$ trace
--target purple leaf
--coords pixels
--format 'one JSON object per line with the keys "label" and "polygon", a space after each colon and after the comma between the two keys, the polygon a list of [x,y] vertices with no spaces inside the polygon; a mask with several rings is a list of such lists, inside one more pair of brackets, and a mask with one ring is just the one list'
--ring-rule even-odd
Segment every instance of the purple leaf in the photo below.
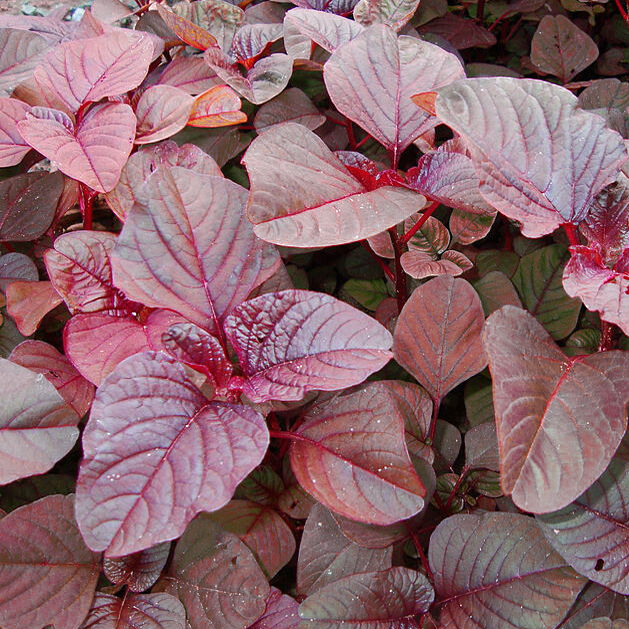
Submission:
{"label": "purple leaf", "polygon": [[132,109],[128,105],[119,103],[105,103],[90,110],[76,127],[71,129],[52,117],[56,111],[35,107],[27,114],[26,119],[18,123],[18,129],[26,141],[39,152],[56,164],[63,173],[83,183],[100,192],[107,192],[117,184],[122,169],[132,150],[136,124],[136,119]]}
{"label": "purple leaf", "polygon": [[254,402],[273,400],[301,400],[305,392],[311,390],[338,390],[360,383],[369,375],[384,366],[390,359],[391,336],[387,330],[368,315],[328,295],[300,290],[287,290],[260,296],[242,304],[225,321],[225,332],[237,354],[246,379],[243,391]]}
{"label": "purple leaf", "polygon": [[287,595],[283,595],[281,591],[271,586],[270,593],[266,601],[266,608],[263,615],[248,629],[298,629],[300,622],[298,611],[299,605],[296,600]]}
{"label": "purple leaf", "polygon": [[588,356],[566,357],[532,315],[512,306],[506,306],[488,317],[483,339],[493,382],[493,394],[501,464],[501,486],[518,507],[533,513],[545,513],[563,508],[576,498],[600,476],[610,461],[626,429],[625,407],[629,397],[629,355],[625,352],[604,352]]}
{"label": "purple leaf", "polygon": [[12,98],[0,98],[0,167],[7,167],[19,164],[22,159],[31,148],[23,139],[18,130],[17,123],[25,118],[26,114],[30,109],[29,105],[19,100]]}
{"label": "purple leaf", "polygon": [[157,5],[157,11],[163,22],[177,37],[187,44],[199,50],[205,50],[218,44],[216,38],[204,28],[184,17],[169,10],[162,5]]}
{"label": "purple leaf", "polygon": [[413,16],[417,10],[420,0],[403,0],[395,2],[390,2],[387,0],[359,0],[354,9],[353,16],[356,21],[366,27],[375,24],[384,24],[391,27],[396,31],[400,31]]}
{"label": "purple leaf", "polygon": [[496,428],[493,422],[486,422],[471,428],[465,435],[465,464],[467,468],[481,468],[498,471],[499,467],[498,445],[496,432]]}
{"label": "purple leaf", "polygon": [[217,328],[220,320],[247,297],[256,284],[261,265],[263,243],[257,240],[243,213],[246,191],[236,184],[223,178],[211,177],[178,167],[156,170],[139,195],[139,203],[126,221],[112,256],[115,283],[131,298],[147,305],[172,309],[209,332]]}
{"label": "purple leaf", "polygon": [[127,216],[136,202],[138,193],[146,182],[152,172],[162,166],[170,167],[179,166],[203,174],[215,176],[222,176],[222,172],[214,160],[206,153],[195,145],[187,144],[178,147],[173,141],[169,140],[159,144],[139,150],[131,156],[123,168],[119,181],[115,188],[109,192],[105,196],[109,205],[122,221],[126,220]]}
{"label": "purple leaf", "polygon": [[407,274],[416,279],[421,279],[432,276],[436,276],[445,274],[455,277],[473,268],[473,264],[465,255],[458,251],[451,250],[445,252],[440,260],[436,260],[428,253],[421,251],[411,250],[402,254],[401,259],[402,267]]}
{"label": "purple leaf", "polygon": [[122,361],[132,355],[150,349],[157,351],[163,349],[161,337],[174,324],[183,322],[183,319],[174,313],[163,310],[156,310],[148,313],[144,311],[120,316],[100,312],[74,315],[67,323],[64,329],[64,345],[67,356],[84,378],[97,385]]}
{"label": "purple leaf", "polygon": [[30,77],[33,71],[50,45],[46,40],[38,34],[12,28],[0,28],[0,91],[11,92],[16,86]]}
{"label": "purple leaf", "polygon": [[153,53],[153,45],[148,35],[121,29],[95,37],[63,43],[52,50],[34,73],[37,81],[43,89],[56,97],[72,112],[76,112],[83,103],[96,102],[106,97],[123,94],[139,85],[146,75]]}
{"label": "purple leaf", "polygon": [[63,177],[59,172],[53,173],[31,172],[0,181],[0,241],[28,241],[36,239],[43,235],[49,227],[54,219],[56,207],[63,190]]}
{"label": "purple leaf", "polygon": [[177,544],[168,576],[163,581],[165,590],[177,596],[184,604],[191,629],[243,629],[248,627],[264,613],[267,598],[270,592],[268,584],[252,553],[238,537],[222,529],[206,514],[201,514],[190,524]]}
{"label": "purple leaf", "polygon": [[[383,25],[374,25],[334,52],[324,66],[324,79],[331,99],[340,112],[361,126],[390,152],[396,166],[402,152],[418,137],[438,124],[437,119],[415,105],[410,97],[416,93],[432,91],[464,76],[464,70],[458,58],[437,46],[411,37],[398,37],[392,29]],[[378,82],[378,91],[373,90],[373,76]]]}
{"label": "purple leaf", "polygon": [[327,12],[335,14],[347,14],[351,13],[358,0],[297,0],[293,3],[305,9],[310,9],[322,12]]}
{"label": "purple leaf", "polygon": [[247,213],[250,219],[255,225],[255,233],[262,239],[281,245],[304,247],[320,247],[348,243],[375,235],[402,221],[423,204],[425,198],[408,190],[389,186],[368,191],[313,132],[296,123],[283,123],[272,128],[254,140],[242,161],[246,165],[251,184]]}
{"label": "purple leaf", "polygon": [[168,85],[179,88],[189,94],[194,95],[202,93],[215,86],[220,84],[220,80],[204,61],[202,57],[198,56],[189,56],[179,55],[173,59],[165,68],[162,72],[158,81],[159,85]]}
{"label": "purple leaf", "polygon": [[215,128],[236,125],[247,121],[247,115],[240,110],[242,103],[236,92],[227,85],[222,84],[213,87],[198,96],[195,100],[187,124],[194,127]]}
{"label": "purple leaf", "polygon": [[9,360],[36,373],[42,374],[55,388],[64,400],[76,413],[79,417],[83,417],[91,405],[94,395],[94,387],[91,383],[84,379],[66,357],[50,344],[36,340],[27,340],[16,347],[9,356]]}
{"label": "purple leaf", "polygon": [[0,392],[3,402],[0,412],[0,484],[5,484],[21,478],[47,472],[55,463],[69,452],[78,438],[79,433],[77,427],[80,418],[64,401],[53,385],[44,376],[4,359],[0,359]]}
{"label": "purple leaf", "polygon": [[621,595],[590,581],[582,591],[573,607],[565,618],[561,629],[581,629],[588,620],[603,616],[613,619],[625,619],[629,617],[629,597]]}
{"label": "purple leaf", "polygon": [[103,564],[104,573],[111,582],[117,585],[126,585],[132,592],[141,592],[150,588],[158,579],[167,561],[171,546],[170,542],[165,542],[133,554],[118,558],[105,558]]}
{"label": "purple leaf", "polygon": [[439,276],[422,285],[414,291],[402,310],[395,330],[393,351],[395,358],[430,394],[434,402],[438,404],[448,392],[483,369],[486,363],[481,341],[481,334],[484,317],[479,297],[468,282],[448,276]]}
{"label": "purple leaf", "polygon": [[39,278],[37,267],[31,258],[24,254],[15,252],[11,252],[0,256],[0,291],[5,292],[9,284],[14,281],[37,281]]}
{"label": "purple leaf", "polygon": [[186,629],[185,609],[180,601],[175,597],[165,593],[139,594],[126,595],[122,598],[101,592],[97,592],[88,615],[80,629]]}
{"label": "purple leaf", "polygon": [[194,102],[194,98],[181,89],[168,85],[153,85],[142,93],[135,107],[135,113],[137,117],[136,144],[146,144],[163,140],[175,134],[186,126]]}
{"label": "purple leaf", "polygon": [[599,56],[598,47],[592,39],[569,19],[562,15],[545,15],[539,23],[531,42],[531,53],[530,58],[532,65],[542,72],[556,76],[564,83],[568,83],[577,74],[592,64]]}
{"label": "purple leaf", "polygon": [[538,517],[538,523],[553,548],[579,573],[621,594],[629,595],[629,540],[627,533],[629,522],[629,460],[627,449],[621,449],[601,477],[594,482],[583,494],[572,503],[559,511]]}
{"label": "purple leaf", "polygon": [[182,366],[162,353],[145,352],[126,359],[106,378],[98,389],[83,439],[84,458],[81,464],[77,487],[77,520],[88,545],[95,549],[106,550],[108,556],[129,554],[180,536],[197,512],[218,510],[229,501],[236,487],[261,460],[267,450],[269,435],[262,416],[249,407],[208,401],[187,378]]}
{"label": "purple leaf", "polygon": [[320,502],[338,514],[361,522],[386,525],[411,517],[423,509],[426,490],[411,463],[404,438],[404,419],[386,383],[371,383],[353,392],[334,398],[329,402],[316,405],[304,415],[304,422],[297,431],[299,439],[290,445],[291,466],[301,486]]}
{"label": "purple leaf", "polygon": [[433,20],[419,28],[419,32],[423,35],[429,34],[438,36],[443,38],[458,50],[474,47],[481,48],[488,48],[496,44],[496,37],[492,32],[481,26],[474,20],[450,13],[446,13],[444,16]]}
{"label": "purple leaf", "polygon": [[234,35],[229,52],[229,55],[232,61],[246,64],[263,53],[270,44],[282,38],[283,32],[283,27],[281,23],[259,23],[255,24],[245,24],[240,27]]}
{"label": "purple leaf", "polygon": [[430,538],[429,561],[435,577],[434,585],[441,604],[441,626],[456,629],[503,629],[506,621],[511,627],[519,629],[527,627],[555,627],[565,615],[586,581],[574,572],[558,554],[553,551],[533,519],[519,514],[505,513],[486,513],[481,515],[456,515],[443,520],[437,527]]}
{"label": "purple leaf", "polygon": [[297,591],[303,595],[308,595],[339,579],[356,573],[373,571],[391,567],[392,551],[391,546],[378,549],[363,548],[343,535],[332,513],[322,505],[317,503],[313,507],[304,526],[303,535],[300,545],[297,569]]}
{"label": "purple leaf", "polygon": [[522,235],[529,237],[538,237],[549,233],[565,222],[577,223],[583,219],[595,195],[607,184],[614,180],[627,155],[621,136],[605,127],[604,121],[600,116],[578,109],[576,97],[562,87],[547,82],[500,77],[461,80],[440,90],[436,103],[437,116],[459,134],[470,147],[480,180],[480,190],[487,201],[505,215],[522,223]]}
{"label": "purple leaf", "polygon": [[41,629],[51,624],[64,629],[78,629],[89,609],[99,575],[99,557],[86,548],[74,520],[74,497],[57,495],[46,497],[15,510],[0,520],[0,621],[4,629]]}
{"label": "purple leaf", "polygon": [[238,536],[252,552],[266,575],[271,579],[291,560],[296,548],[294,536],[289,526],[275,510],[260,504],[244,500],[232,500],[220,510],[211,514],[211,518],[225,530]]}
{"label": "purple leaf", "polygon": [[362,572],[345,577],[324,587],[308,597],[299,607],[299,615],[305,621],[305,625],[314,629],[333,629],[369,627],[371,629],[406,629],[415,626],[415,617],[426,612],[434,600],[434,591],[426,577],[419,572],[401,567],[396,567],[377,572]]}
{"label": "purple leaf", "polygon": [[254,120],[255,129],[259,134],[270,129],[274,125],[284,122],[295,122],[303,125],[312,131],[318,128],[325,122],[325,118],[304,92],[297,88],[289,88],[273,99],[260,107],[256,113]]}
{"label": "purple leaf", "polygon": [[580,107],[598,114],[604,117],[609,127],[619,132],[624,137],[628,137],[629,114],[626,110],[629,105],[629,85],[614,78],[596,80],[579,94],[578,101]]}

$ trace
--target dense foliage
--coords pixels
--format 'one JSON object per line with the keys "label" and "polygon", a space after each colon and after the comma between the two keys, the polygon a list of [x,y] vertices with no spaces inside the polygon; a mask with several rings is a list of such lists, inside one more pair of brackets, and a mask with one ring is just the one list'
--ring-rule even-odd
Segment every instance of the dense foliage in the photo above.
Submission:
{"label": "dense foliage", "polygon": [[96,0],[78,21],[64,20],[63,10],[40,16],[0,15],[0,354],[0,628],[5,629],[429,629],[621,629],[629,624],[629,441],[626,437],[629,367],[629,85],[621,81],[629,61],[629,20],[623,1],[533,0],[467,2],[448,7],[446,0],[295,0],[296,6],[274,2],[206,0],[127,6],[118,0]]}

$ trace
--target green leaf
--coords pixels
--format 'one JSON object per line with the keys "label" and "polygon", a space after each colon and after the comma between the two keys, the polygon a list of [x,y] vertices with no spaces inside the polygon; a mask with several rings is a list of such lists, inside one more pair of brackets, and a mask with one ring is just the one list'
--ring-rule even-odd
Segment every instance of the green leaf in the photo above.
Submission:
{"label": "green leaf", "polygon": [[511,251],[491,250],[487,250],[479,253],[476,258],[476,264],[481,277],[492,271],[499,271],[503,273],[511,280],[516,271],[520,261],[520,257],[516,253]]}
{"label": "green leaf", "polygon": [[494,422],[494,412],[491,381],[487,376],[481,373],[467,381],[464,388],[464,401],[468,422],[472,426],[476,426],[488,422]]}
{"label": "green leaf", "polygon": [[343,289],[354,299],[361,305],[371,311],[375,311],[380,303],[388,296],[387,288],[385,282],[380,279],[369,280],[351,279],[344,284]]}
{"label": "green leaf", "polygon": [[601,334],[599,330],[591,329],[580,329],[571,334],[567,340],[563,351],[570,356],[582,355],[587,354],[591,354],[597,351],[601,340]]}
{"label": "green leaf", "polygon": [[519,307],[523,307],[513,284],[505,274],[499,271],[491,271],[472,284],[478,293],[486,316],[505,305],[513,305]]}

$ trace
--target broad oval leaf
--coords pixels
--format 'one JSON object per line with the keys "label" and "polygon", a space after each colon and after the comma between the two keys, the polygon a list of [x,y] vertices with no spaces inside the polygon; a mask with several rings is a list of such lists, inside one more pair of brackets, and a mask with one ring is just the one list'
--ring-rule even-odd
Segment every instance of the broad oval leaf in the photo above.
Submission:
{"label": "broad oval leaf", "polygon": [[629,354],[618,351],[569,358],[563,354],[537,320],[525,311],[512,306],[505,306],[488,318],[483,338],[493,382],[493,394],[501,462],[501,486],[520,508],[533,513],[547,513],[567,506],[600,476],[610,461],[626,429],[626,406],[629,399]]}
{"label": "broad oval leaf", "polygon": [[101,592],[97,592],[88,615],[80,629],[186,629],[185,610],[181,602],[171,595],[166,593],[134,594],[121,598]]}
{"label": "broad oval leaf", "polygon": [[404,220],[424,204],[425,199],[409,190],[388,186],[369,191],[348,170],[319,137],[302,125],[290,122],[274,126],[253,141],[242,160],[247,169],[251,185],[247,214],[255,226],[255,233],[262,239],[281,245],[303,247],[323,247],[356,241],[375,235]]}
{"label": "broad oval leaf", "polygon": [[79,181],[100,192],[107,192],[117,184],[122,169],[132,150],[136,124],[136,118],[130,106],[120,103],[105,103],[90,110],[75,128],[69,128],[56,117],[55,110],[38,107],[32,108],[24,120],[18,123],[18,129],[27,142],[39,152],[56,164],[63,173]]}
{"label": "broad oval leaf", "polygon": [[21,333],[26,336],[34,334],[45,316],[63,301],[49,281],[30,282],[14,281],[7,287],[6,292],[7,312],[13,319]]}
{"label": "broad oval leaf", "polygon": [[421,279],[432,276],[447,275],[455,277],[473,268],[473,264],[465,255],[458,251],[453,250],[445,252],[440,260],[436,260],[429,254],[425,252],[414,250],[410,250],[402,254],[401,259],[402,267],[407,274],[416,279]]}
{"label": "broad oval leaf", "polygon": [[85,545],[74,520],[74,497],[57,495],[46,497],[15,510],[0,520],[0,619],[3,629],[42,629],[50,624],[67,629],[78,629],[89,609],[99,575],[99,556],[91,552]]}
{"label": "broad oval leaf", "polygon": [[305,392],[311,390],[338,390],[360,383],[369,375],[384,366],[390,359],[391,335],[386,329],[368,315],[328,295],[300,290],[287,290],[266,294],[248,301],[235,309],[225,322],[225,332],[238,356],[245,378],[243,392],[254,402],[273,400],[301,400]]}
{"label": "broad oval leaf", "polygon": [[184,604],[191,629],[246,629],[263,614],[270,588],[252,553],[237,536],[224,530],[212,520],[208,514],[201,514],[190,524],[177,544],[168,576],[163,579],[163,589],[177,596]]}
{"label": "broad oval leaf", "polygon": [[3,168],[19,164],[22,159],[31,148],[23,139],[18,130],[17,123],[22,120],[30,109],[29,105],[19,100],[12,98],[0,98],[0,167]]}
{"label": "broad oval leaf", "polygon": [[0,396],[3,401],[0,411],[0,484],[6,484],[17,479],[46,472],[60,459],[68,453],[78,438],[79,433],[77,427],[80,418],[65,402],[53,385],[41,374],[4,359],[0,359]]}
{"label": "broad oval leaf", "polygon": [[[334,52],[324,66],[324,79],[331,99],[340,112],[361,126],[391,153],[395,167],[402,152],[418,137],[438,124],[437,119],[415,105],[410,98],[416,93],[431,91],[463,77],[464,69],[456,56],[433,44],[411,37],[403,36],[399,38],[393,30],[383,25],[374,25]],[[373,77],[377,77],[379,89],[373,92]]]}
{"label": "broad oval leaf", "polygon": [[64,185],[61,173],[49,173],[33,172],[19,175],[0,182],[0,241],[28,241],[36,239],[43,235],[50,226],[54,218],[57,204],[62,194]]}
{"label": "broad oval leaf", "polygon": [[386,384],[371,383],[354,392],[337,397],[326,404],[315,405],[304,417],[304,422],[297,431],[299,439],[291,444],[290,455],[292,468],[301,486],[320,502],[340,515],[362,522],[383,525],[391,524],[415,515],[423,508],[426,490],[411,463],[404,437],[404,418]]}
{"label": "broad oval leaf", "polygon": [[256,113],[254,120],[255,129],[259,133],[266,131],[273,126],[285,122],[296,122],[305,126],[311,130],[315,130],[325,122],[325,118],[304,92],[297,88],[289,88],[273,99],[260,107]]}
{"label": "broad oval leaf", "polygon": [[551,548],[533,519],[519,514],[505,513],[487,513],[482,515],[454,515],[441,522],[431,536],[428,557],[435,577],[434,585],[441,604],[441,626],[456,629],[504,629],[506,621],[511,628],[526,629],[533,627],[555,627],[561,621],[586,581],[567,566],[566,562]]}
{"label": "broad oval leaf", "polygon": [[572,503],[559,511],[536,517],[541,528],[551,545],[579,573],[621,594],[629,595],[629,538],[627,534],[629,523],[629,457],[626,449],[617,454],[601,477],[594,482],[583,494]]}
{"label": "broad oval leaf", "polygon": [[247,191],[225,178],[211,177],[176,167],[156,170],[139,196],[139,203],[126,221],[112,255],[112,261],[115,283],[129,297],[150,306],[169,308],[179,313],[192,322],[208,330],[218,329],[219,323],[226,314],[246,298],[257,283],[262,263],[262,244],[257,239],[242,212]]}
{"label": "broad oval leaf", "polygon": [[577,74],[589,66],[598,58],[599,52],[596,43],[584,32],[569,19],[562,15],[545,15],[540,22],[532,39],[530,60],[535,67],[543,72],[557,76],[563,83],[567,83]]}
{"label": "broad oval leaf", "polygon": [[485,315],[488,316],[495,311],[505,305],[512,305],[521,308],[522,303],[513,284],[505,274],[499,271],[490,271],[484,275],[472,285],[479,294]]}
{"label": "broad oval leaf", "polygon": [[126,585],[132,592],[142,592],[150,588],[158,579],[167,561],[171,546],[170,542],[165,542],[133,554],[117,558],[105,558],[103,562],[104,573],[111,582],[117,585]]}
{"label": "broad oval leaf", "polygon": [[153,44],[147,35],[132,31],[118,29],[99,36],[67,42],[55,47],[46,57],[44,61],[35,71],[35,77],[42,88],[52,94],[72,112],[76,112],[83,103],[96,102],[106,97],[123,94],[139,85],[146,75],[153,55]]}
{"label": "broad oval leaf", "polygon": [[448,276],[439,276],[422,285],[414,291],[402,310],[395,329],[393,350],[395,359],[428,391],[434,402],[438,404],[448,392],[483,369],[487,362],[480,342],[484,316],[479,297],[468,282]]}
{"label": "broad oval leaf", "polygon": [[216,85],[199,95],[194,101],[187,124],[194,127],[215,128],[239,124],[247,121],[247,115],[241,111],[241,102],[236,92],[227,85]]}
{"label": "broad oval leaf", "polygon": [[68,405],[81,417],[86,413],[91,405],[94,395],[94,386],[82,377],[65,355],[61,354],[55,347],[42,341],[34,340],[27,340],[16,347],[9,356],[10,361],[37,373],[44,375],[53,385]]}
{"label": "broad oval leaf", "polygon": [[201,56],[193,55],[188,56],[182,55],[178,55],[164,68],[159,77],[158,84],[165,85],[170,85],[184,90],[186,93],[194,95],[202,93],[219,84],[220,81],[213,71],[206,64]]}
{"label": "broad oval leaf", "polygon": [[462,136],[472,151],[472,157],[481,180],[480,191],[490,204],[508,217],[521,222],[522,235],[533,238],[553,232],[562,222],[577,223],[583,219],[595,195],[606,185],[614,180],[627,155],[622,138],[619,134],[605,127],[605,122],[600,116],[578,109],[576,97],[562,87],[542,81],[504,77],[464,79],[440,89],[436,102],[436,113],[441,120]]}
{"label": "broad oval leaf", "polygon": [[249,407],[207,401],[187,378],[182,367],[163,353],[144,352],[124,360],[99,387],[83,438],[84,459],[81,464],[77,487],[77,521],[89,546],[103,550],[110,556],[133,553],[181,535],[187,524],[199,511],[219,509],[229,501],[237,485],[261,461],[268,445],[268,432],[262,416]]}
{"label": "broad oval leaf", "polygon": [[137,124],[135,144],[146,144],[163,140],[175,134],[186,126],[194,103],[194,98],[184,91],[176,87],[158,84],[150,87],[142,93],[135,106],[135,113],[137,117]]}
{"label": "broad oval leaf", "polygon": [[426,612],[434,600],[434,591],[427,578],[419,572],[401,567],[395,567],[387,570],[375,572],[362,572],[345,577],[324,587],[308,597],[299,607],[299,616],[306,621],[303,625],[317,629],[341,629],[345,628],[366,629],[403,629],[413,625],[415,617]]}
{"label": "broad oval leaf", "polygon": [[37,33],[20,30],[16,28],[1,28],[0,33],[0,90],[10,92],[20,83],[29,78],[37,65],[50,46],[48,41]]}

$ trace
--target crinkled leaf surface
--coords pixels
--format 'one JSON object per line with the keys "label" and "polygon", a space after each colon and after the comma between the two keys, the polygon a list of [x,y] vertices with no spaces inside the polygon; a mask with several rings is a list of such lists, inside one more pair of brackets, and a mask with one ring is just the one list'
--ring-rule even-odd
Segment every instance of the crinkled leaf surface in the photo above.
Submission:
{"label": "crinkled leaf surface", "polygon": [[80,468],[77,489],[77,519],[87,543],[94,548],[106,550],[109,556],[129,554],[181,535],[189,521],[201,510],[214,511],[229,502],[237,485],[260,462],[266,451],[269,438],[262,416],[249,407],[207,401],[198,389],[188,380],[182,367],[163,353],[145,352],[124,360],[99,387],[83,438],[84,458]]}
{"label": "crinkled leaf surface", "polygon": [[77,427],[80,418],[64,401],[53,385],[41,374],[4,359],[0,359],[0,396],[3,401],[0,411],[0,484],[6,484],[17,479],[46,472],[60,459],[68,453],[78,438],[79,433]]}
{"label": "crinkled leaf surface", "polygon": [[117,585],[126,585],[132,592],[143,592],[152,586],[158,579],[168,559],[171,543],[165,542],[151,547],[137,553],[117,558],[105,558],[103,562],[104,573],[111,582]]}
{"label": "crinkled leaf surface", "polygon": [[36,80],[42,88],[52,94],[72,112],[76,112],[83,103],[99,101],[105,97],[123,94],[139,85],[146,75],[153,53],[153,44],[147,35],[131,31],[116,30],[99,36],[67,42],[53,49],[46,57],[44,61],[35,71]]}
{"label": "crinkled leaf surface", "polygon": [[540,22],[532,39],[530,60],[533,65],[541,71],[558,77],[563,83],[567,83],[577,74],[589,66],[598,58],[599,52],[596,43],[572,21],[563,15],[545,15]]}
{"label": "crinkled leaf surface", "polygon": [[90,406],[94,396],[94,386],[82,377],[65,355],[61,354],[54,346],[39,340],[27,340],[16,347],[9,356],[10,361],[37,373],[44,375],[53,385],[68,405],[81,417],[86,413]]}
{"label": "crinkled leaf surface", "polygon": [[419,4],[419,0],[360,0],[354,8],[353,15],[355,20],[364,26],[369,26],[373,24],[385,24],[398,31],[412,18]]}
{"label": "crinkled leaf surface", "polygon": [[[392,29],[384,25],[374,25],[334,52],[324,66],[324,78],[329,95],[337,109],[362,127],[383,145],[391,154],[396,165],[402,151],[418,137],[436,125],[438,120],[412,103],[411,96],[416,93],[431,91],[464,76],[463,67],[456,56],[433,44],[411,37],[398,37]],[[373,90],[373,81],[378,81],[378,90]]]}
{"label": "crinkled leaf surface", "polygon": [[78,629],[89,609],[99,575],[99,557],[86,547],[74,520],[73,497],[56,495],[46,497],[22,507],[3,517],[0,522],[0,619],[3,629],[42,629],[51,624],[64,629]]}
{"label": "crinkled leaf surface", "polygon": [[531,314],[512,306],[505,306],[488,318],[483,338],[493,382],[493,392],[501,465],[501,484],[504,492],[511,495],[516,505],[529,512],[547,513],[567,506],[598,478],[608,465],[626,429],[626,405],[629,398],[629,356],[622,351],[604,352],[588,356],[566,357]]}
{"label": "crinkled leaf surface", "polygon": [[481,342],[481,334],[484,317],[479,297],[468,282],[448,276],[440,276],[429,281],[414,291],[402,310],[395,329],[393,350],[395,358],[429,393],[433,399],[437,403],[456,386],[482,370],[487,365]]}
{"label": "crinkled leaf surface", "polygon": [[370,383],[353,392],[337,397],[327,403],[316,405],[307,412],[297,432],[300,438],[291,445],[290,455],[292,468],[301,486],[320,502],[340,515],[362,522],[385,525],[411,517],[423,508],[426,489],[412,466],[404,438],[404,419],[386,384]]}
{"label": "crinkled leaf surface", "polygon": [[456,629],[528,629],[534,627],[555,627],[567,612],[585,582],[550,546],[532,518],[513,513],[488,513],[480,515],[454,515],[441,522],[430,537],[429,562],[435,576],[434,584],[441,609],[441,626]]}
{"label": "crinkled leaf surface", "polygon": [[130,106],[122,103],[104,103],[90,110],[75,128],[68,117],[55,110],[35,106],[18,125],[19,132],[31,146],[58,166],[63,173],[86,184],[98,192],[107,192],[117,184],[122,169],[132,150],[136,125],[136,118]]}
{"label": "crinkled leaf surface", "polygon": [[63,190],[63,176],[59,173],[49,173],[34,172],[18,175],[0,182],[0,241],[29,241],[37,238],[44,234],[54,219],[56,207]]}
{"label": "crinkled leaf surface", "polygon": [[263,614],[270,589],[265,577],[251,552],[237,536],[224,530],[206,514],[201,514],[190,524],[177,544],[168,576],[163,579],[163,588],[178,597],[184,604],[191,629],[246,629]]}
{"label": "crinkled leaf surface", "polygon": [[173,596],[166,593],[134,594],[121,598],[101,592],[97,592],[88,615],[80,629],[186,629],[185,609],[181,602]]}
{"label": "crinkled leaf surface", "polygon": [[341,578],[360,572],[366,572],[384,569],[391,567],[392,547],[371,549],[362,547],[348,539],[342,532],[331,512],[321,504],[316,503],[311,510],[304,527],[302,539],[300,544],[297,571],[297,591],[303,595],[308,595]]}
{"label": "crinkled leaf surface", "polygon": [[603,474],[578,498],[564,509],[538,517],[538,522],[551,545],[579,573],[621,594],[629,595],[629,537],[627,533],[629,526],[629,460],[627,448],[621,448]]}
{"label": "crinkled leaf surface", "polygon": [[408,190],[388,186],[368,191],[313,132],[298,124],[289,122],[275,126],[254,140],[243,159],[247,169],[251,185],[247,214],[255,226],[255,232],[260,238],[276,244],[302,247],[338,245],[363,239],[381,232],[410,216],[424,202],[424,198]]}
{"label": "crinkled leaf surface", "polygon": [[462,80],[440,89],[436,104],[437,116],[463,137],[470,148],[480,179],[480,191],[489,203],[505,215],[522,223],[522,234],[528,237],[537,237],[550,233],[564,222],[577,223],[583,219],[595,195],[614,179],[627,155],[621,136],[605,127],[605,122],[600,116],[578,109],[576,97],[562,87],[542,81],[504,77],[493,77]]}
{"label": "crinkled leaf surface", "polygon": [[328,295],[308,291],[290,290],[266,294],[248,301],[235,309],[225,322],[225,332],[237,354],[245,376],[244,393],[254,402],[273,400],[300,400],[306,391],[319,389],[333,391],[360,383],[369,375],[384,366],[390,359],[391,335],[385,328],[368,315]]}
{"label": "crinkled leaf surface", "polygon": [[382,571],[357,573],[343,578],[324,587],[308,597],[299,607],[299,616],[306,621],[304,626],[320,629],[366,628],[371,629],[404,629],[412,626],[415,617],[427,611],[434,598],[434,591],[429,582],[423,574],[403,567],[395,567]]}
{"label": "crinkled leaf surface", "polygon": [[210,330],[215,329],[224,315],[244,300],[256,285],[262,262],[262,246],[243,214],[247,191],[227,179],[208,176],[178,167],[156,170],[140,194],[139,203],[127,219],[112,255],[115,284],[129,297],[147,305],[175,310],[200,327]]}
{"label": "crinkled leaf surface", "polygon": [[19,100],[12,98],[0,98],[0,167],[4,168],[18,164],[31,148],[23,139],[18,130],[17,123],[24,118],[26,114],[30,109],[29,105]]}

